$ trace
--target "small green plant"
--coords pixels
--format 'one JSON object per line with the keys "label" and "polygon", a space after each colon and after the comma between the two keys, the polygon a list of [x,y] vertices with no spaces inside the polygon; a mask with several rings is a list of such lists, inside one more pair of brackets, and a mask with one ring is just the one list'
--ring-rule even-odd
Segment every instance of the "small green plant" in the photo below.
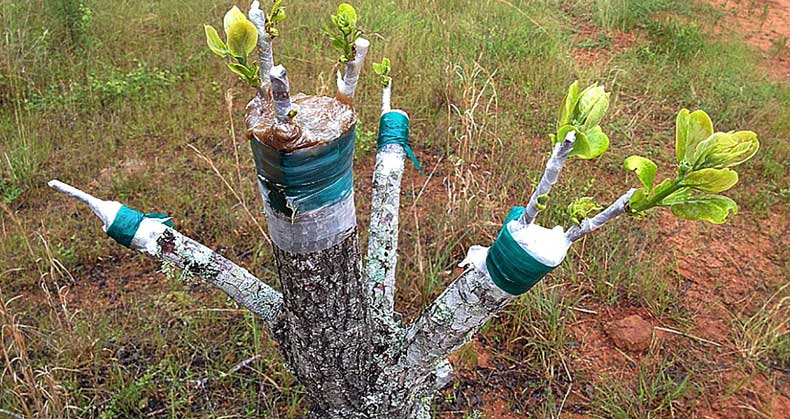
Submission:
{"label": "small green plant", "polygon": [[753,131],[721,132],[714,133],[711,120],[704,111],[698,110],[693,112],[683,109],[678,114],[676,122],[676,137],[675,150],[678,163],[677,173],[674,179],[667,178],[654,187],[657,165],[649,159],[639,156],[631,156],[625,159],[624,168],[629,171],[633,171],[642,185],[630,198],[629,205],[632,214],[640,214],[656,206],[667,206],[677,216],[692,220],[704,220],[719,224],[725,222],[730,212],[737,213],[737,204],[732,199],[718,194],[729,189],[737,183],[739,174],[730,168],[749,160],[758,151],[759,143],[756,135]]}
{"label": "small green plant", "polygon": [[[208,47],[215,54],[223,58],[230,58],[231,62],[227,63],[228,69],[240,76],[242,80],[254,87],[258,87],[259,81],[258,76],[259,68],[257,64],[248,63],[248,57],[252,52],[257,44],[258,36],[257,28],[241,11],[238,7],[234,6],[225,14],[223,22],[227,42],[223,42],[215,28],[210,25],[204,25]],[[278,7],[277,19],[282,20],[284,13]]]}
{"label": "small green plant", "polygon": [[782,54],[782,52],[786,50],[788,43],[788,36],[784,35],[777,38],[771,40],[770,55],[775,58]]}
{"label": "small green plant", "polygon": [[658,21],[647,24],[646,28],[652,42],[652,44],[649,48],[656,54],[662,54],[677,59],[682,59],[692,56],[697,53],[705,47],[705,40],[703,32],[700,26],[696,24],[685,23],[673,18],[666,21]]}
{"label": "small green plant", "polygon": [[383,57],[382,62],[380,63],[373,63],[372,66],[374,72],[379,76],[380,82],[384,86],[388,86],[390,79],[391,68],[390,61],[387,57]]}
{"label": "small green plant", "polygon": [[73,46],[83,49],[87,48],[93,45],[96,40],[90,35],[90,31],[93,25],[93,11],[84,1],[78,0],[48,0],[47,9],[53,14],[56,19],[60,20]]}
{"label": "small green plant", "polygon": [[609,138],[602,130],[599,123],[608,109],[610,93],[606,92],[603,86],[593,84],[580,92],[578,80],[570,86],[561,106],[556,126],[556,134],[551,135],[552,145],[562,141],[569,132],[575,131],[576,137],[570,156],[574,156],[584,159],[591,159],[599,156],[609,148]]}
{"label": "small green plant", "polygon": [[357,14],[353,6],[347,3],[341,3],[334,14],[330,16],[333,25],[332,29],[326,25],[322,26],[324,30],[330,38],[333,47],[341,53],[339,60],[342,64],[354,59],[354,44],[357,38],[361,36],[362,32],[357,26]]}
{"label": "small green plant", "polygon": [[0,177],[0,201],[1,201],[7,204],[12,202],[18,198],[22,194],[23,190],[15,184]]}

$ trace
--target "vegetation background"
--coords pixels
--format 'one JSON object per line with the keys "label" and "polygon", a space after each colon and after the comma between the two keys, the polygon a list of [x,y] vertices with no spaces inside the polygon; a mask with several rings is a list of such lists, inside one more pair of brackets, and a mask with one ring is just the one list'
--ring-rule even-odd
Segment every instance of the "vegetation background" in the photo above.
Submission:
{"label": "vegetation background", "polygon": [[[458,375],[434,407],[438,417],[615,417],[790,417],[790,316],[788,223],[790,106],[789,2],[773,0],[705,1],[655,0],[358,0],[354,2],[372,47],[368,62],[393,59],[394,104],[412,114],[412,142],[426,170],[421,176],[409,164],[404,182],[397,307],[411,319],[449,283],[469,245],[490,242],[510,204],[525,204],[548,156],[550,127],[566,86],[575,79],[603,82],[613,93],[606,129],[612,140],[611,150],[595,161],[573,161],[564,173],[541,224],[565,223],[564,207],[576,196],[588,194],[608,203],[633,183],[620,167],[624,157],[640,152],[670,168],[675,112],[683,107],[705,109],[721,131],[747,128],[758,132],[763,148],[741,171],[741,182],[729,193],[742,207],[731,223],[721,226],[677,220],[661,210],[642,220],[622,219],[574,246],[567,261],[535,289],[521,297],[453,358]],[[202,0],[0,0],[0,354],[0,417],[138,418],[145,417],[300,417],[304,397],[257,320],[216,291],[109,241],[87,209],[47,189],[45,180],[56,177],[131,206],[171,213],[179,229],[275,283],[270,249],[262,238],[260,209],[243,123],[244,105],[253,92],[237,80],[205,46],[203,23],[218,26],[229,2]],[[333,94],[335,56],[320,28],[337,5],[331,1],[290,1],[275,49],[276,61],[287,65],[294,91]],[[365,71],[357,96],[360,131],[356,153],[356,200],[365,226],[380,93],[373,71]],[[238,369],[233,366],[252,356],[254,361]]]}

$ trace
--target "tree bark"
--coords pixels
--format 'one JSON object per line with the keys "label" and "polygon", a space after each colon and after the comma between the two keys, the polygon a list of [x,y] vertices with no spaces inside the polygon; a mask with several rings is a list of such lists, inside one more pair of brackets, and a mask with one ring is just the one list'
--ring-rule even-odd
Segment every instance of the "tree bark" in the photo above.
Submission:
{"label": "tree bark", "polygon": [[274,253],[285,302],[283,308],[283,331],[280,337],[283,352],[294,374],[305,387],[313,405],[313,416],[329,418],[365,418],[365,397],[375,377],[372,373],[372,339],[367,292],[363,278],[358,247],[357,231],[353,231],[347,238],[338,244],[324,250],[304,254],[287,252],[275,246]]}

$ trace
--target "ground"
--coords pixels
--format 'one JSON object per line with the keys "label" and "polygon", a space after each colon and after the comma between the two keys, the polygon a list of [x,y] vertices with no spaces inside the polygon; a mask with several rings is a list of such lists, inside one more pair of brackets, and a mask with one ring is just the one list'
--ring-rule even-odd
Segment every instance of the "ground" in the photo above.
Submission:
{"label": "ground", "polygon": [[[659,162],[659,176],[671,176],[673,116],[681,107],[706,109],[718,130],[751,129],[759,133],[762,147],[757,157],[739,170],[741,182],[728,194],[739,202],[740,212],[723,226],[680,220],[661,209],[640,220],[621,219],[575,246],[565,264],[489,323],[480,335],[452,357],[457,377],[434,406],[438,417],[472,417],[479,411],[488,419],[532,417],[611,417],[790,418],[790,317],[787,166],[790,129],[789,1],[785,0],[693,3],[667,0],[625,1],[486,1],[472,8],[462,1],[355,1],[372,42],[371,59],[390,56],[394,67],[394,103],[412,114],[412,143],[424,169],[420,174],[408,163],[404,180],[397,307],[410,320],[459,272],[455,266],[470,245],[489,243],[509,206],[526,203],[548,152],[547,134],[565,86],[575,79],[603,82],[614,94],[605,125],[613,142],[610,151],[595,161],[573,161],[563,174],[540,224],[565,223],[563,208],[575,196],[590,195],[606,203],[635,183],[619,168],[624,157],[638,152]],[[252,216],[262,223],[242,117],[249,90],[231,76],[203,45],[202,23],[219,25],[226,3],[165,1],[134,6],[108,1],[44,0],[0,5],[4,22],[0,82],[0,175],[0,322],[2,328],[0,408],[27,417],[298,417],[304,405],[302,391],[283,367],[260,323],[196,279],[186,278],[108,241],[86,209],[49,191],[43,183],[58,176],[101,196],[173,215],[179,229],[275,283],[271,254]],[[334,5],[320,1],[290,4],[276,52],[299,90],[330,94],[334,60],[318,28]],[[366,74],[357,99],[361,124],[355,164],[357,203],[362,227],[367,223],[378,91],[373,75]],[[231,92],[234,139],[227,114],[226,91]],[[255,355],[254,363],[226,375],[236,364]],[[210,164],[239,195],[230,192]],[[208,164],[189,145],[213,161]]]}

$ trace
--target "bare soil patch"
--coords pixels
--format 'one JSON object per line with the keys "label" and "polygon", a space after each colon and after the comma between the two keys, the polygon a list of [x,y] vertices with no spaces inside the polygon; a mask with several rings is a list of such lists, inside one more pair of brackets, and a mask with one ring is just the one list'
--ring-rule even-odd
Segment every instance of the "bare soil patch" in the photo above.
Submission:
{"label": "bare soil patch", "polygon": [[748,43],[760,51],[766,59],[765,68],[770,75],[779,80],[790,81],[790,0],[753,0],[749,1],[731,0],[711,0],[711,4],[727,12],[719,27],[729,32],[734,29],[742,34]]}

